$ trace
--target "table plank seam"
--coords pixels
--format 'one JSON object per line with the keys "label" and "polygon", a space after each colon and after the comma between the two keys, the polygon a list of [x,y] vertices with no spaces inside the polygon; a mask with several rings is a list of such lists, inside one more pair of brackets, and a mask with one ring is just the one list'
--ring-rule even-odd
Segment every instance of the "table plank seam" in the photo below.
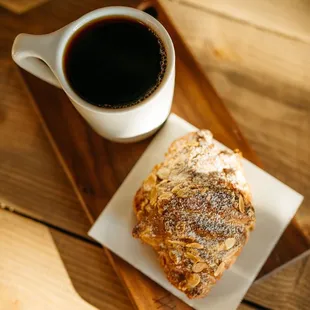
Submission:
{"label": "table plank seam", "polygon": [[[307,41],[300,37],[274,29],[267,28],[262,25],[257,24],[250,22],[251,21],[241,19],[235,16],[229,15],[223,12],[217,11],[210,8],[205,7],[185,0],[178,0],[177,2],[182,5],[186,7],[194,9],[211,14],[215,16],[236,22],[254,28],[258,29],[265,32],[277,35],[277,36],[292,40],[297,42],[308,43]],[[176,0],[167,0],[170,2],[174,2]]]}
{"label": "table plank seam", "polygon": [[22,212],[16,210],[7,205],[0,204],[0,208],[5,211],[8,212],[18,215],[31,220],[37,223],[43,224],[45,226],[67,235],[75,238],[84,242],[86,242],[95,246],[99,248],[103,247],[97,242],[92,239],[83,236],[55,225],[48,222],[47,221],[36,218]]}
{"label": "table plank seam", "polygon": [[243,303],[256,309],[257,310],[271,310],[270,308],[266,307],[263,306],[258,304],[255,302],[250,301],[245,299],[243,299],[242,302]]}

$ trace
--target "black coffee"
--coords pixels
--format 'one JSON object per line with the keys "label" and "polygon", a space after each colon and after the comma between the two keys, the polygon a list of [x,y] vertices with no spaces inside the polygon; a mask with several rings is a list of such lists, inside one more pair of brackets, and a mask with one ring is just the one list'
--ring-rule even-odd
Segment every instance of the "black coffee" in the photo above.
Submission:
{"label": "black coffee", "polygon": [[66,47],[64,59],[64,66],[65,74],[70,85],[79,96],[88,102],[99,107],[112,108],[116,109],[130,106],[136,104],[151,95],[159,85],[165,72],[166,66],[166,53],[162,42],[153,30],[143,24],[131,19],[119,17],[112,17],[104,19],[98,20],[86,25],[76,33]]}

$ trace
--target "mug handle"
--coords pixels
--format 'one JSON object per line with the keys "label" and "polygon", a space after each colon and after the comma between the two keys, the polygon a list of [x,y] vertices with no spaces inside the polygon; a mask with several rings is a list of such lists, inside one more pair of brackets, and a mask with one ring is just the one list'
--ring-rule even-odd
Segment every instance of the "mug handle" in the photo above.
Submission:
{"label": "mug handle", "polygon": [[[59,88],[62,88],[57,78],[54,73],[56,54],[60,37],[65,29],[63,28],[47,35],[41,35],[19,34],[15,39],[12,48],[12,58],[20,67],[41,79]],[[138,9],[145,11],[156,18],[157,14],[156,9],[151,5],[152,1],[145,1],[138,6]]]}
{"label": "mug handle", "polygon": [[52,69],[55,65],[56,53],[60,31],[57,31],[50,34],[42,35],[19,34],[15,39],[13,44],[12,51],[12,58],[19,66],[41,79],[61,89],[61,86]]}
{"label": "mug handle", "polygon": [[158,13],[155,7],[154,6],[154,1],[148,0],[150,1],[144,1],[139,4],[136,8],[147,13],[156,19],[158,19]]}

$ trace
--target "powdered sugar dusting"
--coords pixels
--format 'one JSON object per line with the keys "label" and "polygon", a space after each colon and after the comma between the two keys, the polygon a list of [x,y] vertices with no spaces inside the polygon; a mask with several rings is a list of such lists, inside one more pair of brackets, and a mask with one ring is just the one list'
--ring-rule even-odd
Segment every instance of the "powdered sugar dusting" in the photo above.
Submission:
{"label": "powdered sugar dusting", "polygon": [[[205,130],[190,134],[174,142],[169,149],[164,162],[156,166],[148,180],[153,180],[150,187],[150,181],[146,181],[135,197],[135,209],[139,214],[139,222],[135,228],[133,234],[152,246],[159,254],[163,266],[169,280],[178,288],[183,290],[190,298],[205,295],[218,278],[217,274],[221,274],[224,264],[228,268],[247,240],[249,231],[254,225],[255,217],[248,186],[244,177],[241,165],[241,153],[221,150],[214,145],[211,132]],[[204,268],[199,273],[199,285],[193,267],[197,262],[204,262]],[[240,210],[240,199],[242,203]]]}

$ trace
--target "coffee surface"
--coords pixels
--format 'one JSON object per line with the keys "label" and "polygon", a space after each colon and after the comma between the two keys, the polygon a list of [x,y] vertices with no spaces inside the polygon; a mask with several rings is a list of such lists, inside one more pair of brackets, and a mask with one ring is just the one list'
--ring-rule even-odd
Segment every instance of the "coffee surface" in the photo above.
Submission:
{"label": "coffee surface", "polygon": [[159,85],[163,78],[166,68],[167,59],[165,49],[162,42],[154,31],[140,22],[122,17],[111,17],[94,21],[82,27],[71,39],[67,45],[65,51],[63,64],[66,77],[73,90],[82,98],[89,103],[100,107],[116,109],[131,106],[140,102],[152,94]]}

